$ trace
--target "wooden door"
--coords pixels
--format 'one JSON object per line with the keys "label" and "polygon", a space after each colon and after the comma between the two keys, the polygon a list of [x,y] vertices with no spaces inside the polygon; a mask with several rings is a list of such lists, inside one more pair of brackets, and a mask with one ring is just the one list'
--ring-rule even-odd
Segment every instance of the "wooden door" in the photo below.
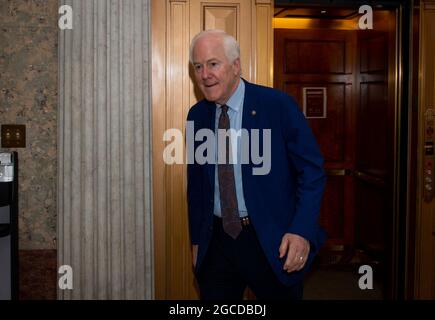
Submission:
{"label": "wooden door", "polygon": [[222,29],[235,36],[241,46],[242,76],[249,81],[265,85],[272,85],[272,72],[271,74],[273,40],[272,33],[272,20],[273,2],[269,0],[254,1],[248,0],[152,0],[152,97],[153,119],[153,200],[155,267],[155,298],[160,299],[194,299],[199,297],[192,269],[191,249],[188,229],[186,191],[186,164],[165,165],[162,155],[167,142],[163,141],[163,133],[168,129],[178,129],[184,133],[188,110],[201,96],[195,86],[189,70],[189,44],[194,35],[205,29],[217,28]]}
{"label": "wooden door", "polygon": [[389,76],[394,73],[394,60],[395,44],[394,35],[387,31],[371,31],[358,31],[357,69],[356,103],[357,107],[356,118],[356,158],[354,175],[355,179],[355,246],[363,252],[374,269],[374,276],[385,284],[384,296],[392,299],[394,290],[393,286],[396,276],[394,262],[394,248],[393,237],[396,233],[395,229],[399,222],[394,217],[393,198],[394,186],[396,178],[394,174],[396,148],[395,143],[395,103],[394,96],[395,82],[389,81]]}
{"label": "wooden door", "polygon": [[355,161],[354,155],[355,135],[354,125],[355,111],[352,95],[355,79],[354,61],[355,55],[356,35],[355,31],[341,30],[301,30],[275,29],[274,74],[274,86],[286,92],[295,98],[302,110],[303,104],[303,88],[326,88],[326,108],[324,117],[315,117],[307,119],[317,139],[325,159],[325,169],[328,178],[320,216],[322,226],[326,229],[328,236],[327,246],[341,249],[352,246],[354,241],[354,177],[350,174],[354,171]]}

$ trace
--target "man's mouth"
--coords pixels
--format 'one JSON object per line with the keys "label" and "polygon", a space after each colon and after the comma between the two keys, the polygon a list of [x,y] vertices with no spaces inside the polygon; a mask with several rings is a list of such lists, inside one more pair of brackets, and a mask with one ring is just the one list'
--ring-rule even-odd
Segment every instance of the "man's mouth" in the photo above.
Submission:
{"label": "man's mouth", "polygon": [[210,88],[217,85],[217,83],[213,83],[215,84],[204,84],[204,87],[209,88]]}

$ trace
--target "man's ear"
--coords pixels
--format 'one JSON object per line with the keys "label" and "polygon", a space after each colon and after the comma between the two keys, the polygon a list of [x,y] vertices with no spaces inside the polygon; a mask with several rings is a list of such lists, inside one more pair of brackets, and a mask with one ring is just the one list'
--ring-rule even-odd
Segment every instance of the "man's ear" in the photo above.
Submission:
{"label": "man's ear", "polygon": [[236,75],[240,75],[241,71],[241,67],[240,58],[236,58],[238,59],[235,59],[233,63],[234,69]]}

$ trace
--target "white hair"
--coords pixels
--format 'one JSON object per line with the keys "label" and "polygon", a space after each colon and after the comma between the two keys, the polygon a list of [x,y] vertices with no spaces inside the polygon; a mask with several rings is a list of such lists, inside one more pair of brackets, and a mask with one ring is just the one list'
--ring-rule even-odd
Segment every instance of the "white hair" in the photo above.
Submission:
{"label": "white hair", "polygon": [[210,35],[214,35],[222,37],[225,54],[230,63],[233,63],[236,59],[240,57],[240,49],[239,45],[234,37],[226,33],[225,31],[217,29],[209,29],[211,30],[206,30],[199,33],[193,38],[190,47],[189,58],[191,63],[193,63],[193,51],[198,40],[206,36]]}

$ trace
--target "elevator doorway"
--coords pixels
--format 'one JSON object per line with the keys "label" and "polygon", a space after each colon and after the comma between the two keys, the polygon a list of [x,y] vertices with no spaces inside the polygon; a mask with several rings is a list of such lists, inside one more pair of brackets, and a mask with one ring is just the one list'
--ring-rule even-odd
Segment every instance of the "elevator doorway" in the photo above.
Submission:
{"label": "elevator doorway", "polygon": [[[360,20],[362,16],[357,5],[340,6],[306,5],[276,5],[274,19],[274,87],[286,92],[294,97],[307,118],[324,156],[327,182],[319,221],[328,234],[328,239],[306,279],[304,299],[387,299],[395,296],[395,268],[396,262],[397,217],[394,204],[397,173],[397,157],[396,142],[398,111],[397,105],[398,71],[397,33],[398,22],[396,9],[379,6],[373,8],[373,29],[361,29]],[[365,281],[369,288],[364,290],[359,285],[361,276],[371,276],[367,272],[367,265],[372,272],[372,283]]]}

